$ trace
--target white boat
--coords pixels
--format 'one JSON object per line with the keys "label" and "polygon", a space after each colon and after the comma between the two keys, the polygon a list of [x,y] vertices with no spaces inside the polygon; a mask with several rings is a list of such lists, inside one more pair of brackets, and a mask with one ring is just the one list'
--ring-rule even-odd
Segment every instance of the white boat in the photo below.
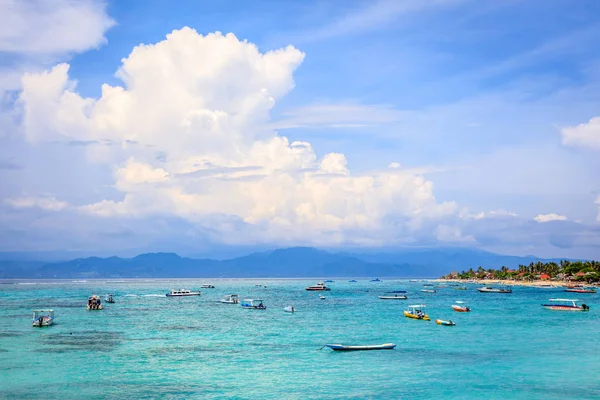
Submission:
{"label": "white boat", "polygon": [[237,294],[230,294],[221,299],[220,302],[226,304],[237,304],[239,303],[239,299]]}
{"label": "white boat", "polygon": [[202,287],[200,288],[207,288],[212,289],[216,287],[211,284],[204,284],[200,286]]}
{"label": "white boat", "polygon": [[51,310],[33,310],[32,327],[40,327],[49,326],[53,324],[54,320],[54,310],[50,309]]}
{"label": "white boat", "polygon": [[241,303],[242,308],[248,309],[265,310],[266,310],[266,306],[264,306],[263,301],[264,300],[258,299],[243,299]]}
{"label": "white boat", "polygon": [[510,287],[506,286],[498,288],[496,287],[491,287],[488,286],[484,287],[478,288],[478,291],[484,293],[512,293],[512,289]]}
{"label": "white boat", "polygon": [[202,292],[198,291],[196,292],[185,289],[181,289],[175,290],[177,289],[172,289],[171,292],[166,294],[167,297],[174,297],[195,296],[200,296]]}
{"label": "white boat", "polygon": [[431,288],[425,288],[421,290],[421,292],[426,293],[436,293],[436,290]]}
{"label": "white boat", "polygon": [[321,295],[319,295],[319,297],[321,300],[325,300],[327,298],[325,296]]}
{"label": "white boat", "polygon": [[335,351],[353,351],[376,350],[391,350],[395,348],[397,344],[389,343],[384,344],[376,345],[351,346],[339,344],[326,344],[325,346],[330,348]]}
{"label": "white boat", "polygon": [[585,304],[578,305],[579,300],[573,299],[562,299],[559,298],[555,299],[549,299],[550,303],[541,305],[545,308],[550,310],[569,311],[589,311],[589,307]]}
{"label": "white boat", "polygon": [[327,291],[332,290],[328,287],[327,287],[323,281],[322,281],[318,283],[317,284],[306,287],[305,290],[310,291]]}
{"label": "white boat", "polygon": [[467,306],[464,301],[456,301],[456,304],[454,304],[451,306],[454,311],[459,312],[469,312],[471,311],[470,307]]}
{"label": "white boat", "polygon": [[409,298],[405,295],[399,294],[395,294],[393,295],[387,295],[379,296],[379,299],[386,300],[405,300]]}
{"label": "white boat", "polygon": [[284,311],[289,313],[293,313],[297,311],[296,310],[293,306],[288,306],[284,308]]}
{"label": "white boat", "polygon": [[108,303],[115,303],[114,297],[113,294],[107,294],[105,298],[105,301]]}
{"label": "white boat", "polygon": [[103,308],[101,302],[100,296],[94,294],[94,295],[89,296],[88,301],[86,307],[87,310],[102,310]]}

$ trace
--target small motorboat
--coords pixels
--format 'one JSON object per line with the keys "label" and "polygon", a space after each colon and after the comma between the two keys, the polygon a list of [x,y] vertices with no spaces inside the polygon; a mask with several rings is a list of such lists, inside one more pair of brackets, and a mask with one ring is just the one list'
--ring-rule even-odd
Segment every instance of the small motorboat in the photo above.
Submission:
{"label": "small motorboat", "polygon": [[108,303],[115,303],[114,297],[113,294],[107,294],[105,298],[105,301]]}
{"label": "small motorboat", "polygon": [[321,295],[319,295],[319,297],[321,300],[325,300],[327,298],[325,296]]}
{"label": "small motorboat", "polygon": [[196,292],[190,290],[184,289],[180,289],[178,290],[172,289],[171,292],[166,294],[167,297],[175,297],[196,296],[200,296],[202,292],[198,291]]}
{"label": "small motorboat", "polygon": [[32,327],[43,327],[53,325],[54,319],[54,310],[50,309],[51,310],[33,310]]}
{"label": "small motorboat", "polygon": [[436,323],[439,325],[450,326],[454,326],[457,324],[450,320],[446,320],[436,319]]}
{"label": "small motorboat", "polygon": [[454,311],[459,312],[469,312],[471,311],[470,307],[467,306],[464,301],[456,301],[456,304],[454,304],[451,306]]}
{"label": "small motorboat", "polygon": [[405,295],[399,294],[389,294],[391,295],[387,295],[379,296],[379,299],[386,300],[405,300],[409,298]]}
{"label": "small motorboat", "polygon": [[487,287],[484,287],[478,288],[478,291],[484,293],[512,293],[512,289],[510,287],[504,286],[506,287],[500,287],[500,288],[485,286]]}
{"label": "small motorboat", "polygon": [[549,299],[550,303],[541,305],[545,308],[550,310],[569,311],[589,311],[589,307],[585,304],[578,305],[579,300],[573,299]]}
{"label": "small motorboat", "polygon": [[284,311],[289,313],[293,313],[297,311],[296,310],[293,306],[288,306],[284,308]]}
{"label": "small motorboat", "polygon": [[89,295],[87,306],[86,304],[86,309],[89,310],[101,310],[103,309],[100,296],[94,294],[90,296]]}
{"label": "small motorboat", "polygon": [[239,303],[239,299],[237,294],[230,294],[221,299],[220,302],[226,304],[237,304]]}
{"label": "small motorboat", "polygon": [[305,290],[310,291],[327,291],[331,290],[330,288],[326,286],[324,282],[318,282],[320,283],[306,287]]}
{"label": "small motorboat", "polygon": [[407,310],[404,311],[404,316],[409,318],[430,321],[430,319],[426,312],[426,306],[422,304],[418,305],[415,305],[409,306]]}
{"label": "small motorboat", "polygon": [[436,290],[432,288],[425,288],[421,290],[421,292],[426,293],[436,293]]}
{"label": "small motorboat", "polygon": [[375,350],[393,350],[396,346],[396,344],[390,343],[375,345],[351,346],[339,344],[326,344],[325,346],[330,348],[335,351],[352,351]]}
{"label": "small motorboat", "polygon": [[383,281],[378,278],[376,278],[369,281],[372,282],[380,282]]}
{"label": "small motorboat", "polygon": [[571,288],[568,288],[563,291],[568,292],[577,293],[592,294],[597,292],[597,290],[595,288],[575,287]]}
{"label": "small motorboat", "polygon": [[203,284],[202,283],[201,288],[214,289],[215,287],[214,285],[210,284]]}
{"label": "small motorboat", "polygon": [[355,283],[359,281],[352,279],[354,280],[350,280],[347,282],[351,283]]}
{"label": "small motorboat", "polygon": [[241,304],[242,308],[246,309],[265,310],[266,310],[266,306],[263,304],[263,300],[259,299],[246,299],[241,302]]}

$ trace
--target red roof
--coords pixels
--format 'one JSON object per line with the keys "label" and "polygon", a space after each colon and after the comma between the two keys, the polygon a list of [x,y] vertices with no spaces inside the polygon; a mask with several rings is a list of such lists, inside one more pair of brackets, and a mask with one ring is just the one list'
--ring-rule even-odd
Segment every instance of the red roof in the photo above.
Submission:
{"label": "red roof", "polygon": [[541,274],[540,277],[540,279],[550,279],[551,277],[547,274],[543,273],[545,274]]}
{"label": "red roof", "polygon": [[585,276],[585,273],[580,271],[580,272],[577,273],[576,276]]}

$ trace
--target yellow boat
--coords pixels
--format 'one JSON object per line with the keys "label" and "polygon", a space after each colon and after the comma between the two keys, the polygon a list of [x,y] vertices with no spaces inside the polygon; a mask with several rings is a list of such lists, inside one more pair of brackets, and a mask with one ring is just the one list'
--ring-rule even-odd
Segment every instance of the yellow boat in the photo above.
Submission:
{"label": "yellow boat", "polygon": [[426,306],[422,304],[420,305],[416,305],[408,306],[408,309],[404,311],[404,316],[409,318],[430,321],[430,319],[426,312]]}

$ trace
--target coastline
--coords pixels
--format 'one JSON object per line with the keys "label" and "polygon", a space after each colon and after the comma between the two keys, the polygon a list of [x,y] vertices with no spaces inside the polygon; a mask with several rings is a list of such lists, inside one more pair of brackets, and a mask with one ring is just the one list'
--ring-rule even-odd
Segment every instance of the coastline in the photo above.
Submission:
{"label": "coastline", "polygon": [[467,280],[461,279],[438,279],[438,281],[443,282],[473,283],[485,285],[496,285],[519,286],[544,287],[555,287],[559,288],[566,287],[570,285],[574,285],[595,286],[587,284],[576,282],[557,281],[539,280],[530,281],[512,280],[484,279],[477,279],[469,280],[472,282],[467,282]]}

